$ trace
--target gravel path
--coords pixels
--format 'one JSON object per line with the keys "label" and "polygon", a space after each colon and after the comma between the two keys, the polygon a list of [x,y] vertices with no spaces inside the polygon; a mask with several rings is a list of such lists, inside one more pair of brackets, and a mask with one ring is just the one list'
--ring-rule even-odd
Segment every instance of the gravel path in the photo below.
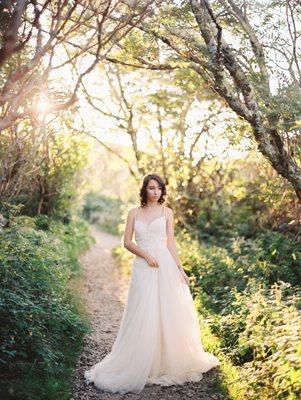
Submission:
{"label": "gravel path", "polygon": [[96,243],[91,246],[89,250],[82,255],[81,262],[85,273],[84,296],[93,331],[93,333],[85,336],[83,351],[78,360],[72,390],[72,400],[132,399],[159,400],[169,399],[176,400],[184,399],[205,400],[212,399],[216,400],[227,399],[223,395],[213,392],[213,380],[219,373],[218,367],[203,374],[203,378],[199,383],[188,382],[183,385],[177,385],[166,387],[147,384],[141,394],[114,394],[99,390],[92,384],[86,385],[83,376],[84,371],[104,357],[110,350],[117,334],[127,294],[129,277],[125,276],[117,266],[111,253],[113,248],[121,242],[119,237],[100,231],[91,225],[91,234],[96,238]]}

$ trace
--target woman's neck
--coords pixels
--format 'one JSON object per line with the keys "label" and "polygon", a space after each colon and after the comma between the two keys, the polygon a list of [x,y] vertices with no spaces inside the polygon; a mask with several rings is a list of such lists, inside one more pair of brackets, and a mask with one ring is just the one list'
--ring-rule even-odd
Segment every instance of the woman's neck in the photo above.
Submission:
{"label": "woman's neck", "polygon": [[160,207],[158,203],[159,202],[153,202],[155,203],[151,202],[148,202],[146,205],[147,208],[150,209],[155,209]]}

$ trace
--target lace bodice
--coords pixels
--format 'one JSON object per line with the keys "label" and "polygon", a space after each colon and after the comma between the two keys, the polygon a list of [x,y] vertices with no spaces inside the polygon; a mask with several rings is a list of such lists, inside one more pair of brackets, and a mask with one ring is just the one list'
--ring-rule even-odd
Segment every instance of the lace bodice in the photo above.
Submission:
{"label": "lace bodice", "polygon": [[137,218],[137,214],[138,208],[136,211],[134,221],[134,225],[135,241],[139,247],[143,248],[154,245],[166,245],[166,223],[165,208],[163,205],[162,215],[153,219],[153,220],[148,223],[143,222]]}

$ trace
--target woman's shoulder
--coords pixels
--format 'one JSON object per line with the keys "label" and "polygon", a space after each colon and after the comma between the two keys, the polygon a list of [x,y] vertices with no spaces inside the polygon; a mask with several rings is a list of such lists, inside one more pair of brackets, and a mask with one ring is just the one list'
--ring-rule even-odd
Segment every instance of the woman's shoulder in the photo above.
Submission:
{"label": "woman's shoulder", "polygon": [[170,208],[166,206],[164,206],[168,214],[171,215],[173,214],[173,210]]}
{"label": "woman's shoulder", "polygon": [[128,210],[128,215],[133,215],[137,212],[140,207],[138,206],[134,207],[133,207]]}

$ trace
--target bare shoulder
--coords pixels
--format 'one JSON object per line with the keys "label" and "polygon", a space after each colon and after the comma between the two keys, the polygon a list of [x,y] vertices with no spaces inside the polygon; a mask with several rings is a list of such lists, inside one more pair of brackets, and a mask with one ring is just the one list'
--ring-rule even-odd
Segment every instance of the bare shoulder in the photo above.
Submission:
{"label": "bare shoulder", "polygon": [[165,207],[168,217],[172,217],[173,215],[173,210],[170,208],[165,206]]}
{"label": "bare shoulder", "polygon": [[129,209],[128,214],[128,216],[134,216],[136,212],[139,208],[140,207],[131,207],[133,208]]}

